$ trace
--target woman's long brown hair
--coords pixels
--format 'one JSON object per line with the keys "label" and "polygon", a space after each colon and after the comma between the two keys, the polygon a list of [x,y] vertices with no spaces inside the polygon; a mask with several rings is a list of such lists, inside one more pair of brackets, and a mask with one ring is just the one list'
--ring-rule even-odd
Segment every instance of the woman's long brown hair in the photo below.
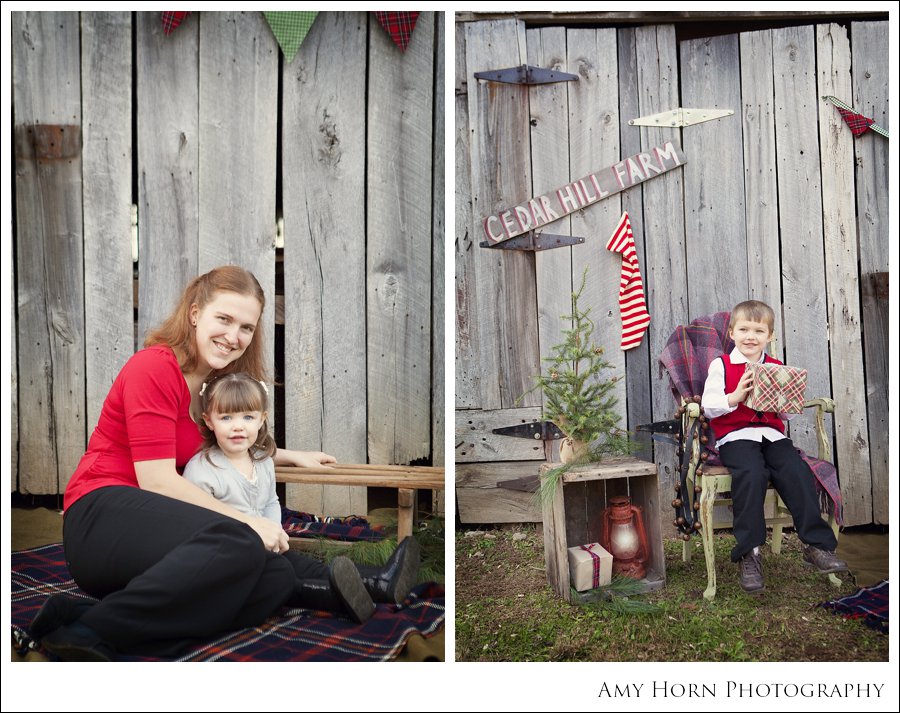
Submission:
{"label": "woman's long brown hair", "polygon": [[268,381],[269,377],[264,358],[264,336],[262,316],[265,306],[264,292],[253,274],[239,266],[225,265],[214,269],[193,279],[187,286],[174,310],[162,324],[147,335],[144,347],[161,344],[169,346],[175,353],[183,373],[190,373],[199,366],[195,330],[191,322],[190,311],[194,303],[201,310],[220,292],[231,292],[255,298],[260,304],[260,318],[250,343],[245,351],[237,360],[214,374],[218,375],[243,371],[260,381]]}

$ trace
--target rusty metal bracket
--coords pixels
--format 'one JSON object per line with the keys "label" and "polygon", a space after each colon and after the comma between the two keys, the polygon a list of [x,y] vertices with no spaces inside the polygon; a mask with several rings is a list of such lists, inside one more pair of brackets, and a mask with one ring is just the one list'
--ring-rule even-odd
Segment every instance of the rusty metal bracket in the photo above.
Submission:
{"label": "rusty metal bracket", "polygon": [[15,127],[15,144],[14,148],[16,159],[43,162],[58,161],[79,158],[81,151],[81,127],[77,125],[21,124]]}
{"label": "rusty metal bracket", "polygon": [[479,247],[486,248],[531,251],[538,251],[585,243],[585,238],[565,235],[559,235],[533,231],[529,231],[525,234],[497,243],[492,243],[488,241],[479,242]]}
{"label": "rusty metal bracket", "polygon": [[499,481],[495,487],[504,489],[522,492],[534,493],[540,488],[539,475],[531,475],[515,479]]}
{"label": "rusty metal bracket", "polygon": [[476,79],[514,84],[534,85],[579,80],[578,76],[574,74],[541,68],[524,64],[516,67],[478,72],[474,74]]}
{"label": "rusty metal bracket", "polygon": [[527,438],[546,441],[559,440],[565,437],[565,434],[553,423],[549,421],[533,422],[504,427],[496,428],[491,431],[495,434],[514,437]]}

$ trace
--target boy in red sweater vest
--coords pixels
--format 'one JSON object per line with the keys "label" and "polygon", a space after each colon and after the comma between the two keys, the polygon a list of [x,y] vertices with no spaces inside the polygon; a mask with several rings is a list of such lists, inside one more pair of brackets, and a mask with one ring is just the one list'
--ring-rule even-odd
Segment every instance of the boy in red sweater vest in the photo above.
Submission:
{"label": "boy in red sweater vest", "polygon": [[733,531],[736,542],[730,558],[739,564],[740,585],[746,592],[761,592],[764,588],[759,548],[766,540],[764,505],[765,494],[770,479],[791,513],[797,533],[804,545],[803,560],[823,574],[847,570],[847,564],[833,554],[837,544],[834,533],[821,516],[812,472],[799,455],[791,440],[785,436],[784,421],[789,415],[754,411],[743,403],[753,387],[751,373],[745,371],[745,364],[761,362],[782,363],[764,353],[774,334],[774,312],[766,303],[750,300],[738,304],[731,313],[729,336],[736,342],[732,352],[714,360],[710,365],[702,399],[705,414],[710,419],[721,461],[732,473]]}

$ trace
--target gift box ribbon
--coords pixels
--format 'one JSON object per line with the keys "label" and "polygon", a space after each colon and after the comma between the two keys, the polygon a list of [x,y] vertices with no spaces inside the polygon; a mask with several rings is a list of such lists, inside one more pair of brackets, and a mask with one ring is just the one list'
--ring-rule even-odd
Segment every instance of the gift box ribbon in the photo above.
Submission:
{"label": "gift box ribbon", "polygon": [[592,559],[593,568],[592,583],[592,588],[598,588],[600,585],[600,563],[601,561],[599,555],[592,551],[591,547],[583,545],[580,545],[580,549],[588,552]]}

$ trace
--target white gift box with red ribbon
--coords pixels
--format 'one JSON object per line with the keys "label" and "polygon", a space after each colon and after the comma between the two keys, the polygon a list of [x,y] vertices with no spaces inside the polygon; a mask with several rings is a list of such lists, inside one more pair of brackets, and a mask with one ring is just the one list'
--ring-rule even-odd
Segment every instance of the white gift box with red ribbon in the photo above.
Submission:
{"label": "white gift box with red ribbon", "polygon": [[613,556],[598,543],[582,545],[568,548],[568,553],[570,572],[570,583],[578,591],[584,591],[606,585],[611,582]]}

